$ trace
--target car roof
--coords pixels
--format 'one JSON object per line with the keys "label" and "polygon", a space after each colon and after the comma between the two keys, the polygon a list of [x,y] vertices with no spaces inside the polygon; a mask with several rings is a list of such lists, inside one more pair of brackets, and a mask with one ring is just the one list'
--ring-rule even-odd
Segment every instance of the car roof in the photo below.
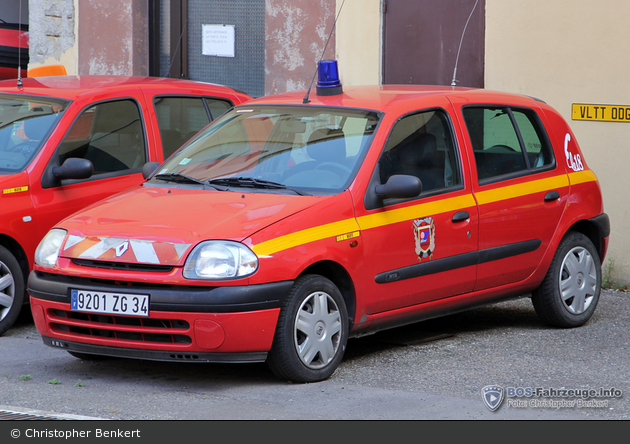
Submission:
{"label": "car roof", "polygon": [[147,88],[168,90],[186,88],[193,90],[206,90],[209,94],[213,91],[225,93],[240,93],[233,89],[225,86],[209,83],[189,80],[155,77],[100,75],[87,75],[85,76],[55,76],[26,78],[22,79],[22,87],[18,86],[17,79],[4,80],[0,81],[0,93],[21,94],[28,94],[72,100],[84,95],[133,88],[143,89]]}
{"label": "car roof", "polygon": [[[455,101],[469,101],[473,103],[500,103],[509,104],[513,102],[524,103],[529,101],[543,103],[542,101],[523,95],[493,91],[484,89],[433,85],[376,85],[372,86],[343,86],[343,94],[327,96],[318,96],[314,86],[310,91],[308,98],[308,106],[336,106],[348,108],[370,109],[377,111],[385,111],[412,101],[419,106],[431,106],[431,98],[438,96],[450,98]],[[303,90],[258,98],[240,106],[261,105],[303,105],[307,91]]]}

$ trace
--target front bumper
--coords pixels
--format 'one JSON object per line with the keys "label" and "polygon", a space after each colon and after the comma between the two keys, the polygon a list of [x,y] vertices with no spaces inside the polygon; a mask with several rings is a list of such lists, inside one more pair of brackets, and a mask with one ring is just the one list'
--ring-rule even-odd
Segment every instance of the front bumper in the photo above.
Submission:
{"label": "front bumper", "polygon": [[[272,343],[280,308],[293,283],[289,281],[247,286],[205,287],[187,287],[138,284],[131,286],[122,286],[102,281],[47,274],[34,271],[29,277],[28,285],[34,322],[46,345],[80,353],[165,361],[230,362],[247,362],[264,361]],[[99,292],[150,294],[149,317],[89,313],[71,310],[71,289]]]}

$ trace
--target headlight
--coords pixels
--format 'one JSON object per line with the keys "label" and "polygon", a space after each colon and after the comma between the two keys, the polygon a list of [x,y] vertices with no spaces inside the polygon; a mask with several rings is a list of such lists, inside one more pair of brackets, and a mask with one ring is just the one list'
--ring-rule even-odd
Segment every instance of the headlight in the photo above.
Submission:
{"label": "headlight", "polygon": [[246,277],[254,273],[258,266],[258,259],[252,251],[241,243],[229,241],[205,241],[196,246],[190,254],[184,266],[183,277],[191,279],[205,279],[210,280],[236,278]]}
{"label": "headlight", "polygon": [[53,267],[57,260],[61,246],[67,234],[67,230],[57,229],[53,229],[46,234],[46,235],[37,247],[34,258],[36,264],[46,267]]}

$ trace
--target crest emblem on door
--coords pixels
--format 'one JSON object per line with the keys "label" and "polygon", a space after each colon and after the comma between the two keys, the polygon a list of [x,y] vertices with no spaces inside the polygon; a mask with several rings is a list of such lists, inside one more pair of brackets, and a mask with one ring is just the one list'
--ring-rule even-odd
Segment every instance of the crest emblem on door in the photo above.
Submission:
{"label": "crest emblem on door", "polygon": [[420,262],[425,258],[431,258],[435,249],[435,225],[432,217],[427,217],[425,218],[417,219],[413,221],[414,236],[415,244],[415,252]]}

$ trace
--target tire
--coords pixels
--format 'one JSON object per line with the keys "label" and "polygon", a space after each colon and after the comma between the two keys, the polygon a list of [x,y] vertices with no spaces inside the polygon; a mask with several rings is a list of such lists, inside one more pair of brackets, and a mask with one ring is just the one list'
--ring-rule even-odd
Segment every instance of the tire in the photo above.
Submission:
{"label": "tire", "polygon": [[22,270],[16,258],[5,248],[0,246],[0,335],[4,334],[15,322],[21,310],[24,301],[25,291],[25,282]]}
{"label": "tire", "polygon": [[347,310],[342,296],[338,288],[328,279],[318,275],[306,275],[296,280],[280,312],[273,343],[267,359],[268,366],[277,377],[284,380],[301,383],[322,381],[331,376],[341,362],[346,347],[348,335],[348,319]]}
{"label": "tire", "polygon": [[595,310],[599,299],[601,288],[601,264],[599,255],[590,239],[578,232],[568,232],[560,243],[554,257],[550,267],[542,283],[532,294],[532,301],[536,312],[541,319],[553,326],[565,328],[569,328],[581,326],[589,320]]}

